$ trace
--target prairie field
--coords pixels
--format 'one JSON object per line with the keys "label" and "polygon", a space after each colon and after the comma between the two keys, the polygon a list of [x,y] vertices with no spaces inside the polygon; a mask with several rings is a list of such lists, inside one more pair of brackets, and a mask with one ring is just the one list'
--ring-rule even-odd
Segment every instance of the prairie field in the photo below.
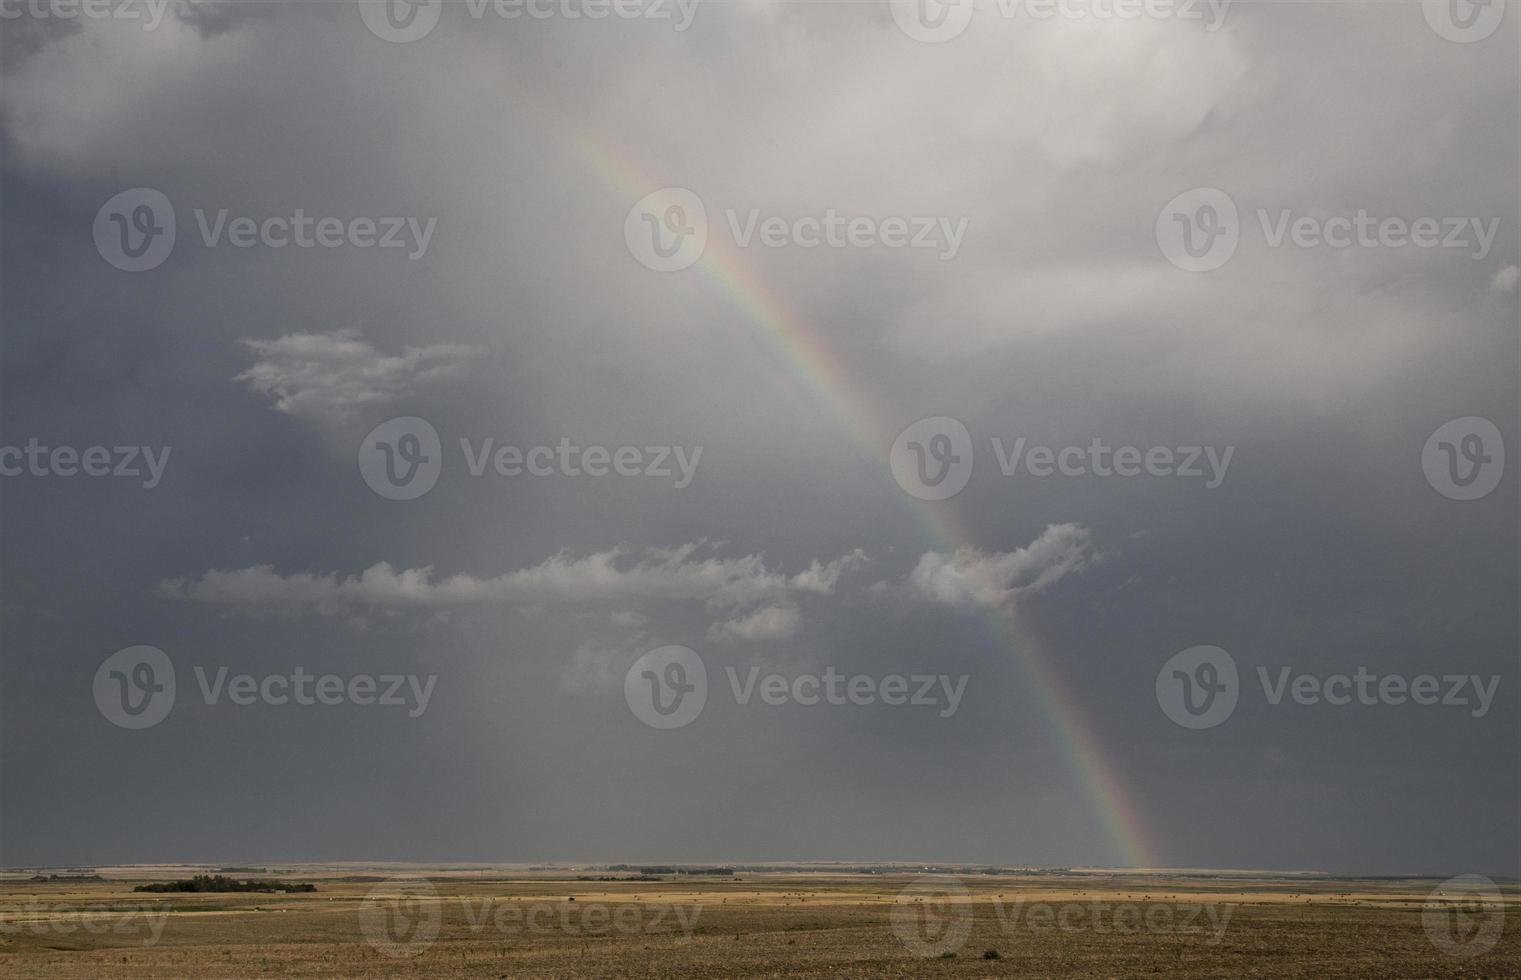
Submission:
{"label": "prairie field", "polygon": [[1467,902],[1434,879],[1371,880],[1148,874],[942,874],[737,871],[733,876],[659,875],[657,880],[591,880],[616,875],[507,868],[293,866],[255,877],[316,884],[306,893],[143,893],[133,887],[212,869],[172,867],[101,869],[101,880],[0,880],[0,976],[21,978],[447,977],[968,977],[1000,976],[1521,977],[1521,889],[1502,884],[1500,904]]}

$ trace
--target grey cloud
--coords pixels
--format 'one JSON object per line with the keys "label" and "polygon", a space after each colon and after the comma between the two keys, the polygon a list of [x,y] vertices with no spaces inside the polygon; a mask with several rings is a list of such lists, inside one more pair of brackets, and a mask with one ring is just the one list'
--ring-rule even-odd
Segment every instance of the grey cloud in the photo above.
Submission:
{"label": "grey cloud", "polygon": [[182,599],[252,613],[334,616],[505,603],[671,601],[694,601],[716,609],[743,607],[782,598],[793,592],[828,594],[820,579],[831,580],[843,561],[859,562],[853,557],[825,564],[813,563],[808,570],[792,578],[767,566],[759,554],[732,558],[697,554],[705,546],[696,543],[674,548],[653,548],[632,559],[627,549],[617,548],[579,558],[561,553],[531,567],[484,579],[462,573],[435,579],[433,566],[399,570],[384,561],[353,575],[299,572],[283,575],[266,565],[227,571],[211,570],[194,579],[173,579],[159,583],[155,592],[163,598]]}
{"label": "grey cloud", "polygon": [[987,553],[964,547],[948,555],[931,551],[924,554],[909,576],[908,584],[912,592],[929,601],[951,605],[975,605],[998,609],[1010,607],[1020,596],[1042,590],[1069,575],[1081,572],[1094,558],[1090,532],[1084,527],[1071,523],[1049,526],[1030,544],[1013,552]]}
{"label": "grey cloud", "polygon": [[802,625],[801,613],[794,605],[769,605],[743,616],[715,624],[708,629],[708,639],[723,641],[771,642],[789,640],[796,636]]}
{"label": "grey cloud", "polygon": [[473,351],[466,345],[445,343],[406,348],[400,355],[384,355],[362,337],[358,330],[350,328],[323,334],[292,333],[272,340],[246,339],[239,341],[256,355],[256,363],[232,379],[273,398],[277,410],[296,417],[325,419],[346,417],[357,409],[390,405],[424,385],[450,378],[463,371]]}
{"label": "grey cloud", "polygon": [[244,0],[175,0],[173,8],[176,18],[194,28],[202,37],[209,38],[232,31],[246,23],[253,21],[269,20],[279,15],[287,4],[284,0],[259,0],[255,3]]}

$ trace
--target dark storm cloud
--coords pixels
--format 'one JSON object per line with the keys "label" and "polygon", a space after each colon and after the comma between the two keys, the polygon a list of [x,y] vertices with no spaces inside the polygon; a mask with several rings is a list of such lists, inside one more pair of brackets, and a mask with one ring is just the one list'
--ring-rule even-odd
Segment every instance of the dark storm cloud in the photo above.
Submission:
{"label": "dark storm cloud", "polygon": [[[1134,799],[1158,858],[1171,864],[1515,872],[1518,806],[1516,476],[1481,501],[1447,500],[1421,474],[1422,443],[1449,418],[1483,415],[1517,439],[1517,11],[1485,42],[1455,44],[1428,28],[1417,5],[1235,4],[1219,31],[1171,21],[1004,20],[987,6],[952,43],[913,43],[882,6],[756,2],[701,5],[688,30],[646,20],[504,19],[449,2],[429,36],[397,45],[375,36],[352,4],[190,4],[158,25],[25,18],[5,23],[3,445],[173,447],[160,482],[22,475],[1,482],[5,863],[216,859],[893,858],[1081,865],[1123,861],[1023,658],[1046,662]],[[950,262],[922,250],[749,247],[735,260],[836,357],[875,409],[838,387],[828,398],[747,301],[701,270],[656,274],[631,258],[621,229],[636,197],[670,184],[700,195],[713,237],[730,236],[728,214],[966,217],[966,237]],[[1497,698],[1484,718],[1438,707],[1270,705],[1252,690],[1222,728],[1185,731],[1160,711],[1152,686],[1166,658],[1198,643],[1229,649],[1250,687],[1257,671],[1501,674]],[[730,704],[726,669],[969,676],[954,716],[916,709]],[[194,670],[438,675],[421,717],[343,706],[204,704]],[[1224,479],[1001,476],[990,439],[1006,445],[1234,448]],[[1324,221],[1364,209],[1377,217],[1501,219],[1488,250],[1273,246],[1258,214]],[[690,486],[665,477],[471,474],[468,456],[496,446],[703,447]],[[691,728],[663,733],[640,724],[623,701],[624,674],[644,651],[675,642],[703,652],[715,699]],[[960,418],[974,438],[975,473],[954,501],[917,503],[888,475],[887,446],[898,429],[933,414]],[[128,733],[101,717],[90,684],[104,657],[134,643],[162,647],[176,664],[180,700],[162,725]],[[445,462],[436,488],[411,502],[373,494],[355,464],[367,432],[394,415],[421,415],[437,429]],[[1187,273],[1159,253],[1154,222],[1170,198],[1201,185],[1221,188],[1240,210],[1241,244],[1221,269]],[[91,226],[103,201],[130,187],[155,187],[175,205],[177,244],[158,269],[121,273],[97,254]],[[341,224],[341,245],[233,245],[231,221],[298,218]],[[435,222],[425,252],[356,245],[354,220]],[[988,636],[989,609],[1011,618],[1022,654]],[[964,527],[961,542],[925,534],[926,514]]]}

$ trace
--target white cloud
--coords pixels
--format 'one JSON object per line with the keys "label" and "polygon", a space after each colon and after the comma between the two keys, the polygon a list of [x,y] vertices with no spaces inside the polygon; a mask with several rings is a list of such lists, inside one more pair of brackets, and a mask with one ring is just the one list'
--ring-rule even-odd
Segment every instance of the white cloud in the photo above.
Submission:
{"label": "white cloud", "polygon": [[300,572],[282,575],[266,564],[232,571],[210,570],[195,579],[165,580],[156,589],[160,596],[231,608],[242,612],[281,615],[357,616],[372,612],[443,609],[473,605],[578,602],[695,601],[715,609],[739,609],[782,600],[791,593],[827,594],[843,568],[865,561],[858,551],[824,565],[815,561],[807,571],[791,578],[767,567],[761,555],[728,558],[696,554],[705,544],[695,543],[669,549],[650,549],[631,562],[628,551],[618,548],[578,558],[562,553],[531,567],[484,579],[462,574],[437,579],[432,566],[398,570],[383,562],[354,575]]}
{"label": "white cloud", "polygon": [[932,602],[948,605],[975,605],[994,608],[1007,608],[1022,595],[1041,590],[1067,575],[1084,569],[1093,558],[1090,532],[1079,524],[1049,525],[1037,539],[1025,547],[1014,551],[985,553],[971,548],[960,548],[948,556],[938,552],[926,552],[908,578],[909,593]]}
{"label": "white cloud", "polygon": [[469,347],[451,343],[405,348],[400,355],[384,355],[352,328],[325,333],[293,333],[272,340],[244,339],[239,342],[257,355],[255,364],[234,378],[256,391],[274,398],[276,410],[301,418],[340,418],[358,407],[390,404],[421,385],[458,374],[473,352]]}
{"label": "white cloud", "polygon": [[[561,679],[561,687],[567,691],[582,692],[607,692],[616,690],[621,687],[628,667],[639,654],[634,648],[613,647],[589,642],[581,645],[571,655]],[[632,640],[636,645],[640,638],[636,637]]]}
{"label": "white cloud", "polygon": [[790,639],[797,634],[801,626],[801,617],[797,608],[792,606],[774,605],[764,607],[748,615],[713,625],[707,633],[709,640],[737,640],[753,642],[780,641]]}
{"label": "white cloud", "polygon": [[1512,264],[1498,270],[1492,280],[1490,287],[1492,292],[1499,293],[1510,293],[1515,291],[1519,282],[1521,282],[1521,266]]}
{"label": "white cloud", "polygon": [[822,595],[832,594],[842,573],[859,568],[865,564],[867,560],[863,550],[857,549],[836,560],[822,565],[815,559],[807,570],[793,577],[790,581],[791,588],[801,591]]}
{"label": "white cloud", "polygon": [[[604,604],[616,606],[605,613],[613,625],[640,631],[652,621],[650,602],[695,603],[707,610],[725,612],[706,632],[715,641],[781,641],[796,637],[803,623],[797,600],[836,595],[843,575],[868,563],[860,549],[828,562],[812,561],[807,570],[791,576],[767,566],[762,556],[723,557],[699,553],[710,546],[698,542],[671,548],[646,549],[636,557],[618,547],[579,558],[562,552],[536,565],[486,578],[461,573],[439,578],[431,565],[399,570],[384,561],[355,574],[299,572],[283,575],[267,564],[234,570],[209,570],[198,577],[164,580],[155,589],[160,597],[194,602],[254,615],[330,617],[361,625],[372,616],[424,611],[433,617],[457,608],[498,605],[533,611],[557,604]],[[913,570],[892,586],[879,582],[865,590],[880,597],[897,595],[940,604],[1006,608],[1022,595],[1038,591],[1086,566],[1094,559],[1090,532],[1078,524],[1049,525],[1031,544],[1011,552],[985,552],[972,548],[922,554]]]}

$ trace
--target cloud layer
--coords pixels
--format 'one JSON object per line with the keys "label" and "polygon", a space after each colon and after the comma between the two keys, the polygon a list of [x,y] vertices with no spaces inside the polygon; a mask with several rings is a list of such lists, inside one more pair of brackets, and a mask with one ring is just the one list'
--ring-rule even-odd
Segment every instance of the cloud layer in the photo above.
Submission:
{"label": "cloud layer", "polygon": [[[268,564],[233,570],[209,570],[196,577],[161,580],[154,591],[160,598],[189,601],[251,615],[343,617],[358,622],[368,615],[435,611],[489,605],[601,604],[618,606],[617,616],[643,622],[636,607],[642,603],[691,602],[710,610],[736,611],[736,615],[711,624],[708,635],[714,640],[779,641],[795,637],[804,623],[796,601],[837,596],[842,577],[871,564],[860,548],[826,563],[815,559],[803,571],[790,575],[767,565],[763,556],[720,557],[704,541],[647,550],[636,556],[620,547],[580,557],[560,553],[533,566],[485,578],[460,573],[439,577],[432,566],[398,570],[383,561],[355,574],[299,572],[281,574]],[[1008,610],[1019,596],[1034,592],[1081,570],[1091,558],[1090,531],[1077,525],[1049,526],[1028,546],[1008,553],[960,549],[953,553],[925,552],[911,572],[889,587],[895,595],[950,606],[977,605]]]}
{"label": "cloud layer", "polygon": [[464,369],[472,352],[468,346],[448,343],[406,348],[400,355],[384,355],[362,337],[358,330],[350,328],[320,334],[292,333],[271,340],[245,339],[239,342],[256,355],[255,363],[233,379],[274,400],[274,407],[280,412],[306,419],[341,419],[358,410],[391,405],[421,386],[456,376]]}

